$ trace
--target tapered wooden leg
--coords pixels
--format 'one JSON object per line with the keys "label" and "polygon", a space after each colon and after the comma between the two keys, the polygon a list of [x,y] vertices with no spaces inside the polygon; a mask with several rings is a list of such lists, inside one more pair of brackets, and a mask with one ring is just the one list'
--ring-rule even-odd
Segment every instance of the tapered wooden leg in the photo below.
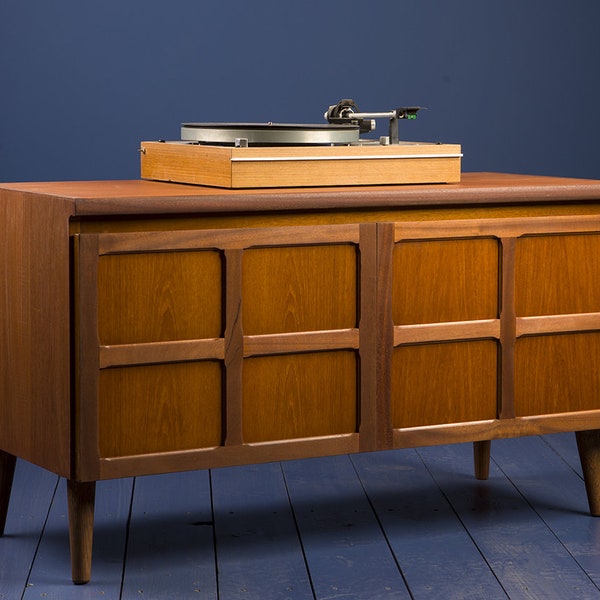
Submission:
{"label": "tapered wooden leg", "polygon": [[484,440],[482,441],[477,441],[473,443],[474,463],[474,469],[475,477],[479,480],[488,480],[489,475],[491,444],[491,440]]}
{"label": "tapered wooden leg", "polygon": [[68,502],[70,545],[71,557],[72,579],[75,584],[85,584],[90,580],[91,574],[92,550],[94,515],[95,489],[95,482],[79,482],[72,480],[67,480]]}
{"label": "tapered wooden leg", "polygon": [[581,464],[585,482],[590,512],[594,516],[600,516],[600,430],[576,431],[576,438]]}
{"label": "tapered wooden leg", "polygon": [[4,534],[7,515],[16,464],[16,457],[4,451],[0,450],[0,536]]}

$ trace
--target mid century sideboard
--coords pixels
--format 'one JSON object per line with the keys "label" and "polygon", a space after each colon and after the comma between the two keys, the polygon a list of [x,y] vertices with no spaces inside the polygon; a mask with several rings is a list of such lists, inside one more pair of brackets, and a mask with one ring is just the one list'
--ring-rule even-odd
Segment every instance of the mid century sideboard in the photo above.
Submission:
{"label": "mid century sideboard", "polygon": [[79,584],[90,579],[95,484],[102,479],[286,459],[457,442],[474,442],[475,476],[486,479],[492,439],[552,432],[576,431],[592,515],[600,510],[600,181],[501,174],[465,174],[458,184],[256,190],[229,190],[145,181],[59,182],[0,185],[0,534],[4,530],[16,457],[32,462],[68,479],[72,577]]}

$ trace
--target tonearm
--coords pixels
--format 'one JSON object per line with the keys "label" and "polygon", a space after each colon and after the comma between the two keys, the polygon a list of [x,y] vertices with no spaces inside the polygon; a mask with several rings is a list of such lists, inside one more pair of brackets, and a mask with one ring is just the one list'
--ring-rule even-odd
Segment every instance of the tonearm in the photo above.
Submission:
{"label": "tonearm", "polygon": [[399,143],[398,120],[403,119],[413,120],[417,118],[417,113],[422,107],[414,106],[397,108],[391,111],[379,112],[360,112],[355,102],[351,99],[342,99],[335,105],[329,107],[324,116],[329,123],[352,123],[359,126],[360,133],[368,133],[374,130],[376,125],[375,120],[379,118],[385,118],[389,119],[389,144],[395,144]]}

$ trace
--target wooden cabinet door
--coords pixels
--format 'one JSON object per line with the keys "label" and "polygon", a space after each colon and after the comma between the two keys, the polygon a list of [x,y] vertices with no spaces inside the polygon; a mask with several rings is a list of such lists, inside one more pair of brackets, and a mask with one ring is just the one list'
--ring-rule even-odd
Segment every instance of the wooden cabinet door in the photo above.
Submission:
{"label": "wooden cabinet door", "polygon": [[360,370],[370,368],[368,359],[360,360],[359,323],[372,328],[373,315],[361,304],[360,295],[366,288],[365,272],[375,267],[361,250],[375,236],[362,234],[358,225],[132,233],[82,234],[75,236],[76,361],[77,367],[78,471],[88,478],[274,459],[279,456],[295,456],[357,450],[361,422],[361,402],[368,400]]}
{"label": "wooden cabinet door", "polygon": [[[399,223],[395,225],[392,279],[392,308],[394,327],[394,350],[392,356],[391,408],[395,445],[413,445],[556,431],[598,420],[600,405],[600,223],[597,217],[555,216],[538,218],[430,221],[426,223]],[[448,428],[456,424],[453,434]]]}

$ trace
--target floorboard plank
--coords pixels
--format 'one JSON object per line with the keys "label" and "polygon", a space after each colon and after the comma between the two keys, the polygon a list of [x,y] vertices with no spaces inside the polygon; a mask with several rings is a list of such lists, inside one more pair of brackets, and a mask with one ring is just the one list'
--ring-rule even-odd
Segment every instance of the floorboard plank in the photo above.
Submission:
{"label": "floorboard plank", "polygon": [[413,598],[417,600],[462,599],[506,599],[506,595],[455,513],[414,450],[397,450],[386,452],[354,455],[352,459],[404,575]]}
{"label": "floorboard plank", "polygon": [[136,478],[134,490],[122,595],[122,600],[149,598],[215,600],[217,596],[212,516],[209,475],[208,471],[189,472]]}
{"label": "floorboard plank", "polygon": [[28,580],[30,570],[33,563],[48,512],[58,481],[58,477],[25,461],[17,460],[12,491],[4,536],[0,538],[0,600],[13,600],[21,598]]}
{"label": "floorboard plank", "polygon": [[42,598],[46,600],[84,600],[92,598],[101,598],[105,600],[118,600],[120,596],[121,579],[128,518],[131,497],[132,479],[125,479],[101,482],[97,483],[93,553],[92,580],[87,585],[77,586],[71,583],[66,486],[66,480],[61,479],[51,507],[47,523],[23,600],[30,600]]}
{"label": "floorboard plank", "polygon": [[348,599],[391,599],[410,598],[406,586],[382,531],[369,503],[359,479],[348,456],[339,456],[326,458],[292,461],[282,465],[317,599],[341,598]]}
{"label": "floorboard plank", "polygon": [[600,520],[589,515],[584,482],[569,465],[557,459],[554,450],[541,439],[534,437],[515,440],[499,440],[492,445],[493,459],[525,498],[596,585],[600,588]]}
{"label": "floorboard plank", "polygon": [[511,598],[520,599],[561,598],[598,599],[598,589],[552,532],[495,464],[491,464],[489,481],[476,481],[472,474],[472,451],[470,443],[438,448],[426,448],[417,450],[436,481],[450,502],[501,584]]}
{"label": "floorboard plank", "polygon": [[559,454],[564,461],[576,472],[583,478],[583,475],[577,447],[576,437],[574,433],[560,433],[541,436],[541,439],[552,448],[555,452]]}
{"label": "floorboard plank", "polygon": [[280,463],[265,464],[212,470],[213,500],[217,555],[219,595],[219,600],[312,600],[313,596],[308,575],[286,489]]}

